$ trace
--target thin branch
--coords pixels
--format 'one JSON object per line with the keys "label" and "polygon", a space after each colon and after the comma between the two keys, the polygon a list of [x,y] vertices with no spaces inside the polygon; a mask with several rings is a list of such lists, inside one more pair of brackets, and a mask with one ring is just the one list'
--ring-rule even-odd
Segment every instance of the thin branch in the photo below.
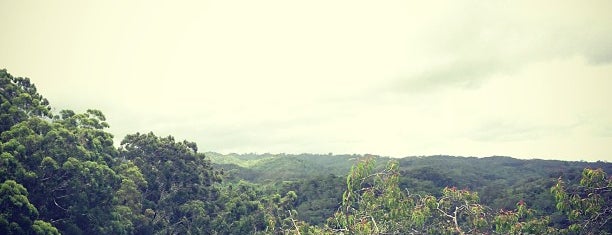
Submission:
{"label": "thin branch", "polygon": [[66,209],[61,206],[56,202],[55,198],[54,197],[53,201],[55,205],[61,209],[65,210],[63,211],[68,211],[68,209]]}
{"label": "thin branch", "polygon": [[292,214],[291,211],[292,210],[288,210],[291,222],[292,222],[293,226],[294,226],[297,233],[297,235],[301,235],[300,230],[299,232],[299,228],[296,223],[295,219],[294,219]]}
{"label": "thin branch", "polygon": [[375,220],[374,217],[370,216],[370,220],[371,219],[373,223],[377,233],[380,233],[380,229],[379,229]]}

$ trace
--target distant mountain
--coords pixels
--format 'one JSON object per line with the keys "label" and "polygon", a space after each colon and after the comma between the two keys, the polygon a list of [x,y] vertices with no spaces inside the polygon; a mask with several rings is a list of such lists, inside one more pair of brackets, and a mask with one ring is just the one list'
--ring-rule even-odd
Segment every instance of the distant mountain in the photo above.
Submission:
{"label": "distant mountain", "polygon": [[[322,197],[318,195],[341,195],[343,190],[341,186],[354,163],[363,158],[375,158],[377,168],[382,169],[389,160],[399,161],[401,174],[400,187],[414,194],[429,194],[438,196],[444,187],[466,188],[479,193],[481,201],[495,209],[514,208],[518,201],[523,200],[534,208],[542,212],[551,213],[555,212],[554,199],[549,190],[560,176],[571,184],[578,181],[584,168],[600,168],[612,175],[612,163],[604,162],[586,162],[532,159],[526,160],[509,157],[495,156],[482,158],[447,156],[442,155],[432,156],[406,157],[397,159],[372,155],[274,154],[223,154],[209,152],[204,154],[211,160],[215,169],[223,169],[226,181],[235,182],[242,180],[267,185],[284,188],[281,193],[291,190],[295,190],[300,198],[297,208],[301,215],[315,215],[300,218],[310,222],[318,223],[332,212],[341,198]],[[328,190],[338,190],[332,193],[313,191],[312,185],[318,182],[335,185]],[[311,206],[322,204],[324,200],[329,208],[322,208]]]}
{"label": "distant mountain", "polygon": [[228,176],[233,179],[237,178],[253,182],[276,181],[290,181],[303,179],[309,177],[332,174],[339,176],[343,176],[347,174],[355,162],[362,158],[371,157],[377,159],[378,165],[383,166],[390,158],[371,155],[334,155],[312,154],[271,154],[267,153],[263,154],[221,154],[213,152],[208,152],[204,154],[211,160],[216,169],[223,169]]}
{"label": "distant mountain", "polygon": [[258,182],[269,180],[296,180],[311,176],[333,174],[339,176],[343,176],[347,174],[354,163],[363,158],[375,158],[378,167],[382,167],[390,160],[397,160],[400,164],[400,170],[407,176],[411,176],[423,180],[435,180],[438,186],[478,187],[482,181],[492,181],[502,179],[513,179],[518,176],[540,178],[544,176],[556,178],[567,174],[571,179],[578,177],[583,168],[602,168],[608,173],[612,173],[612,163],[604,162],[586,162],[532,159],[528,160],[518,159],[510,157],[496,156],[482,158],[449,156],[443,155],[406,157],[397,159],[366,154],[367,155],[347,154],[343,155],[321,154],[272,154],[268,153],[260,154],[238,154],[234,153],[228,154],[222,154],[214,152],[206,152],[205,154],[217,168],[226,170],[230,175],[247,181]]}

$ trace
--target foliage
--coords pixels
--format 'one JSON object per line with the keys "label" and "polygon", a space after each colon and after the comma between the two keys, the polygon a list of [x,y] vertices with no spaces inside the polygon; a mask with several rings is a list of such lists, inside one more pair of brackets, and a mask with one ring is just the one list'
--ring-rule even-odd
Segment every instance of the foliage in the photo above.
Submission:
{"label": "foliage", "polygon": [[550,189],[554,195],[557,203],[556,208],[567,216],[568,221],[566,229],[572,232],[591,233],[600,232],[612,233],[612,177],[608,177],[606,173],[601,169],[587,169],[583,170],[582,177],[578,185],[571,185],[568,187],[565,181],[560,177],[555,186]]}
{"label": "foliage", "polygon": [[28,201],[28,193],[25,187],[13,180],[6,180],[4,183],[0,184],[0,234],[59,234],[58,230],[47,222],[36,220],[39,214],[38,210]]}
{"label": "foliage", "polygon": [[400,233],[405,224],[409,209],[414,204],[409,198],[405,197],[398,186],[399,178],[398,167],[397,162],[390,162],[385,170],[377,173],[373,173],[374,163],[373,159],[366,159],[361,161],[351,169],[346,181],[346,189],[343,195],[342,203],[338,211],[328,223],[328,224],[334,231],[363,234]]}
{"label": "foliage", "polygon": [[556,229],[549,226],[549,217],[536,217],[534,209],[528,209],[523,201],[517,202],[517,209],[512,211],[501,210],[496,212],[481,204],[477,193],[452,187],[444,188],[439,198],[429,195],[411,195],[399,189],[397,177],[397,163],[391,161],[385,170],[377,173],[372,173],[372,159],[367,159],[355,165],[347,177],[347,188],[343,195],[342,204],[335,215],[328,222],[328,232],[335,233],[366,234],[486,234],[494,233],[505,234],[527,234],[558,233]]}
{"label": "foliage", "polygon": [[32,116],[46,117],[50,117],[50,109],[49,102],[38,93],[35,85],[28,78],[14,77],[7,72],[6,69],[0,69],[0,132],[7,130],[12,126]]}
{"label": "foliage", "polygon": [[311,224],[319,225],[324,224],[327,219],[334,214],[342,199],[341,192],[347,187],[344,185],[345,179],[341,177],[331,174],[327,175],[321,175],[311,176],[301,180],[293,181],[286,181],[272,185],[273,191],[276,193],[284,194],[290,191],[297,192],[297,198],[295,202],[295,209],[297,212],[296,218]]}
{"label": "foliage", "polygon": [[[154,231],[158,230],[164,233],[185,233],[189,231],[196,232],[209,226],[210,219],[203,215],[212,213],[214,208],[214,202],[218,196],[218,191],[212,186],[218,179],[217,172],[213,171],[210,163],[203,154],[197,153],[197,144],[188,141],[176,142],[172,136],[162,137],[155,136],[153,133],[143,134],[136,133],[125,137],[121,144],[120,153],[121,158],[125,160],[126,174],[131,172],[132,176],[124,179],[122,184],[126,186],[124,191],[126,195],[122,200],[129,200],[128,193],[134,198],[142,198],[142,201],[134,201],[131,208],[138,212],[138,219],[142,225],[143,218],[139,213],[149,210],[154,216],[150,222]],[[142,190],[140,194],[134,189],[138,188],[137,181]],[[148,227],[145,231],[151,231]]]}

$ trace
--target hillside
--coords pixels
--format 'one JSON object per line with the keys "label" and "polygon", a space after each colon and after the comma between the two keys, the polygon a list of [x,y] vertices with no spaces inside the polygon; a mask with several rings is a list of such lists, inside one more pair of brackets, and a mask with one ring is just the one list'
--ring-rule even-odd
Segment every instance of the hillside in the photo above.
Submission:
{"label": "hillside", "polygon": [[[527,160],[497,156],[481,158],[448,156],[424,156],[395,159],[371,155],[267,154],[221,154],[207,151],[206,156],[210,159],[216,169],[224,169],[226,180],[233,182],[242,180],[259,184],[281,186],[281,194],[293,190],[298,194],[298,214],[300,218],[312,223],[319,223],[331,214],[340,202],[340,196],[330,198],[326,192],[319,191],[315,193],[310,185],[318,183],[332,184],[331,190],[337,190],[333,195],[341,195],[343,188],[339,187],[352,167],[359,159],[372,158],[376,160],[376,169],[382,169],[390,159],[399,162],[401,188],[415,194],[426,194],[439,196],[444,187],[453,187],[468,189],[479,193],[482,202],[497,210],[513,208],[520,199],[542,212],[551,213],[555,211],[554,198],[548,190],[560,176],[572,182],[579,181],[583,168],[601,168],[608,174],[612,173],[612,163],[602,162],[575,162],[537,159]],[[321,204],[325,204],[330,208],[321,208]]]}
{"label": "hillside", "polygon": [[441,155],[431,156],[407,157],[395,159],[373,155],[352,155],[292,154],[235,154],[237,153],[223,154],[213,152],[204,153],[216,168],[226,170],[227,177],[234,179],[240,179],[252,182],[275,181],[288,181],[331,174],[339,176],[344,176],[358,160],[366,158],[376,159],[376,168],[380,169],[390,160],[395,160],[399,162],[402,175],[421,181],[425,184],[431,184],[438,187],[451,186],[474,189],[495,181],[506,181],[514,183],[524,180],[540,178],[557,178],[561,176],[567,177],[571,180],[578,178],[583,168],[601,168],[608,173],[612,172],[612,163],[604,162],[586,162],[532,159],[528,160],[497,156],[481,158],[471,157],[445,156]]}
{"label": "hillside", "polygon": [[216,168],[220,169],[224,169],[230,179],[241,179],[253,182],[276,181],[292,181],[311,177],[331,174],[339,176],[345,175],[358,160],[367,157],[373,157],[377,159],[381,167],[389,159],[376,156],[368,155],[331,155],[309,154],[301,154],[297,155],[289,154],[221,154],[213,152],[204,153],[211,161]]}

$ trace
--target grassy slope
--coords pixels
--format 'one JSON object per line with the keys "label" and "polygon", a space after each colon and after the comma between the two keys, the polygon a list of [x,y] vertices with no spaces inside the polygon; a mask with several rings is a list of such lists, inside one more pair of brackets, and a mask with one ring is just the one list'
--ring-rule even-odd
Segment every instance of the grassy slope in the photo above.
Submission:
{"label": "grassy slope", "polygon": [[[359,159],[370,156],[358,155],[326,155],[304,154],[296,155],[274,154],[221,154],[209,152],[205,154],[212,162],[216,168],[221,168],[229,171],[232,176],[254,182],[275,181],[293,181],[316,176],[334,174],[332,175],[344,176],[349,172],[352,165]],[[383,165],[389,160],[386,158],[376,157],[379,166]]]}

